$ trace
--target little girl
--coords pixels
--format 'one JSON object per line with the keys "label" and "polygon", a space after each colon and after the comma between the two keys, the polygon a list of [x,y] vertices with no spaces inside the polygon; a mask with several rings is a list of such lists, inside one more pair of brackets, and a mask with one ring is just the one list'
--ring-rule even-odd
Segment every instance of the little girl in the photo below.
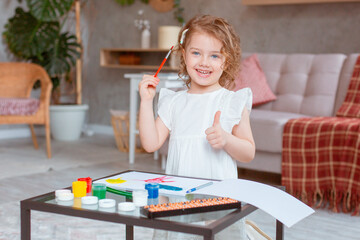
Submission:
{"label": "little girl", "polygon": [[141,142],[146,151],[151,152],[158,150],[170,134],[166,173],[185,176],[209,178],[216,179],[237,178],[237,166],[235,161],[249,162],[253,159],[255,152],[255,146],[249,122],[249,114],[252,104],[252,92],[248,87],[235,92],[228,90],[233,86],[234,76],[239,69],[241,51],[239,38],[232,27],[223,19],[206,15],[196,17],[189,21],[179,34],[179,44],[177,48],[181,56],[181,63],[179,76],[186,79],[187,90],[176,92],[166,89],[161,89],[159,96],[158,118],[154,119],[153,108],[153,99],[156,93],[155,89],[160,80],[150,75],[145,75],[139,85],[139,91],[141,98],[139,117],[139,126]]}
{"label": "little girl", "polygon": [[[161,89],[159,94],[158,117],[154,120],[153,100],[160,79],[146,74],[138,86],[141,99],[139,117],[139,128],[142,145],[146,151],[151,152],[158,150],[170,134],[166,173],[185,176],[219,179],[237,178],[237,166],[236,161],[249,162],[253,159],[255,152],[255,146],[249,122],[249,115],[252,105],[252,92],[248,87],[235,92],[230,91],[234,81],[234,76],[239,69],[241,54],[240,41],[234,30],[224,19],[206,15],[193,18],[184,26],[178,37],[179,43],[177,49],[181,58],[179,77],[186,79],[187,90],[175,92],[167,89]],[[245,239],[243,219],[239,224],[235,224],[225,230],[216,236],[220,239],[234,239],[234,231],[237,239]],[[167,232],[154,231],[156,238],[169,239],[193,239],[192,236]]]}

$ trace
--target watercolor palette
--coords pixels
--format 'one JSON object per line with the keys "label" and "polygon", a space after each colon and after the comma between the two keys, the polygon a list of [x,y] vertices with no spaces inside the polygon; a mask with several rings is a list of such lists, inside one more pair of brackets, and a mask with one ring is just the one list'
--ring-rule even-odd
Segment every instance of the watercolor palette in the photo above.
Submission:
{"label": "watercolor palette", "polygon": [[149,218],[153,218],[171,216],[190,214],[214,211],[224,210],[228,209],[241,208],[241,202],[230,198],[220,197],[216,198],[202,199],[197,199],[189,201],[182,202],[168,203],[153,205],[148,205],[141,208],[141,213]]}

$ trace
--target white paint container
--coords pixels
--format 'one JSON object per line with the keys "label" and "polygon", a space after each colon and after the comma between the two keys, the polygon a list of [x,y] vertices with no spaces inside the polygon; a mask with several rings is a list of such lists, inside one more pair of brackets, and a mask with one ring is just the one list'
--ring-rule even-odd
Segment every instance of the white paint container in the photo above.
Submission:
{"label": "white paint container", "polygon": [[116,203],[117,202],[113,199],[102,199],[100,200],[99,201],[99,207],[104,208],[111,208],[115,207]]}
{"label": "white paint container", "polygon": [[98,202],[98,197],[96,196],[86,196],[81,198],[81,203],[84,205],[90,205],[97,204]]}
{"label": "white paint container", "polygon": [[130,202],[122,202],[118,204],[118,210],[121,211],[127,212],[128,211],[134,211],[136,208],[134,203]]}
{"label": "white paint container", "polygon": [[147,204],[148,195],[148,191],[146,190],[135,190],[137,191],[133,191],[132,195],[133,201],[134,204],[138,207],[146,206]]}
{"label": "white paint container", "polygon": [[71,190],[69,189],[58,189],[60,190],[56,190],[55,192],[55,196],[57,199],[60,195],[64,194],[71,193]]}
{"label": "white paint container", "polygon": [[64,189],[60,189],[62,190],[57,190],[55,191],[56,201],[72,201],[74,199],[74,195],[70,190]]}

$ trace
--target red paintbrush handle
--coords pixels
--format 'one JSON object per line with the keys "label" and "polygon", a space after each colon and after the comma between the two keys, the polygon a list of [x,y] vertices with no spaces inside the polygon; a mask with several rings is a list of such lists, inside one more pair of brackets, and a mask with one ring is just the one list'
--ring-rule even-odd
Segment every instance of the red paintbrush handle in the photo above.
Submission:
{"label": "red paintbrush handle", "polygon": [[164,59],[163,60],[160,66],[154,76],[155,77],[157,77],[158,73],[159,73],[163,66],[170,54],[174,46],[171,47],[171,48]]}
{"label": "red paintbrush handle", "polygon": [[157,76],[163,66],[167,59],[165,58],[164,58],[160,66],[154,76],[154,77],[158,77]]}

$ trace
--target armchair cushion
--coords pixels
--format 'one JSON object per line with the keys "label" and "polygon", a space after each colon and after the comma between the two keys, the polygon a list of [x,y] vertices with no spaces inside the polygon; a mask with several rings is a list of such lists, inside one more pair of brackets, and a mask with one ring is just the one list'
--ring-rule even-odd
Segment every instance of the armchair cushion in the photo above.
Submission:
{"label": "armchair cushion", "polygon": [[236,91],[243,88],[250,87],[253,93],[253,106],[259,105],[265,103],[272,101],[276,99],[276,97],[268,85],[267,80],[263,71],[260,66],[259,61],[256,54],[253,54],[242,61],[241,70],[238,76],[235,80],[235,86],[234,91]]}
{"label": "armchair cushion", "polygon": [[37,112],[40,102],[38,99],[28,98],[0,98],[0,115],[31,115]]}

